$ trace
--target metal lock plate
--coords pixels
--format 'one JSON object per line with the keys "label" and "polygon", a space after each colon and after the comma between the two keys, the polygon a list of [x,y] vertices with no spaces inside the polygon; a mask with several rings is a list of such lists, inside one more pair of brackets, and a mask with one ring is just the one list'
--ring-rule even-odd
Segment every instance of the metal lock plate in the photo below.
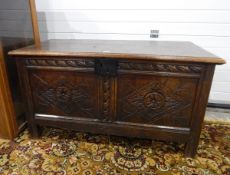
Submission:
{"label": "metal lock plate", "polygon": [[95,73],[100,76],[113,77],[117,75],[117,60],[109,59],[96,59],[95,62]]}

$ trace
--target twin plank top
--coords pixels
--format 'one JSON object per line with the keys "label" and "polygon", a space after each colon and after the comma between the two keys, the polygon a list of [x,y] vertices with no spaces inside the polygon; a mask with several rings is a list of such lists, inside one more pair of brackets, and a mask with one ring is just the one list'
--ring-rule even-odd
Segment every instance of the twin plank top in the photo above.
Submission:
{"label": "twin plank top", "polygon": [[131,59],[146,60],[171,61],[194,62],[204,63],[219,64],[224,64],[225,60],[214,55],[190,42],[159,41],[148,41],[106,40],[49,40],[41,43],[41,48],[37,48],[33,45],[23,48],[19,49],[9,52],[9,54],[18,58],[21,56],[40,56],[71,57],[75,57],[108,58]]}

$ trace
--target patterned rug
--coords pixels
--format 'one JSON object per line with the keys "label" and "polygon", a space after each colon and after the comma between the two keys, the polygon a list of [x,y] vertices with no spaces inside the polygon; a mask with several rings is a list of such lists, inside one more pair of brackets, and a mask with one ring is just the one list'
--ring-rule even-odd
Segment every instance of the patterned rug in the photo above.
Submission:
{"label": "patterned rug", "polygon": [[121,175],[125,174],[130,175],[207,175],[230,175],[230,125],[214,124],[206,124],[203,128],[197,155],[195,159],[185,158],[183,153],[184,149],[184,145],[177,145],[179,144],[147,140],[125,138],[112,136],[99,135],[95,135],[57,129],[45,129],[40,139],[31,139],[27,129],[17,138],[13,141],[0,140],[0,174],[21,175],[74,175],[76,174],[89,175],[93,174],[98,175]]}

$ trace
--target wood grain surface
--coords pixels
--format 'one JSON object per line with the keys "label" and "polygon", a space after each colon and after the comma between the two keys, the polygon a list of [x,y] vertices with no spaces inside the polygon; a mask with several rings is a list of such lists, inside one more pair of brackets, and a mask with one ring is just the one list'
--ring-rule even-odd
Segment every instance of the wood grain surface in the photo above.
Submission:
{"label": "wood grain surface", "polygon": [[219,64],[223,64],[226,62],[222,59],[206,51],[201,48],[190,42],[184,42],[162,41],[128,41],[94,40],[50,40],[41,43],[41,47],[31,46],[17,50],[9,52],[10,55],[25,56],[72,56],[102,58],[109,58],[130,59],[153,60],[172,61],[195,62],[208,63]]}
{"label": "wood grain surface", "polygon": [[0,127],[0,137],[5,138],[11,139],[16,136],[18,130],[16,122],[16,116],[12,99],[12,95],[10,90],[6,68],[3,51],[3,45],[1,41],[0,42],[0,120],[1,118]]}

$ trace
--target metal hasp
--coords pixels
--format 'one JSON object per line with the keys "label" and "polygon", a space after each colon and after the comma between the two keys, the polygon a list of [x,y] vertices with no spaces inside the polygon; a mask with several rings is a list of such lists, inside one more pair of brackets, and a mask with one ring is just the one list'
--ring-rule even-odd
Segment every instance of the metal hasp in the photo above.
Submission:
{"label": "metal hasp", "polygon": [[95,62],[95,73],[100,76],[109,77],[115,77],[117,74],[117,64],[118,66],[117,60],[109,59],[96,59]]}

